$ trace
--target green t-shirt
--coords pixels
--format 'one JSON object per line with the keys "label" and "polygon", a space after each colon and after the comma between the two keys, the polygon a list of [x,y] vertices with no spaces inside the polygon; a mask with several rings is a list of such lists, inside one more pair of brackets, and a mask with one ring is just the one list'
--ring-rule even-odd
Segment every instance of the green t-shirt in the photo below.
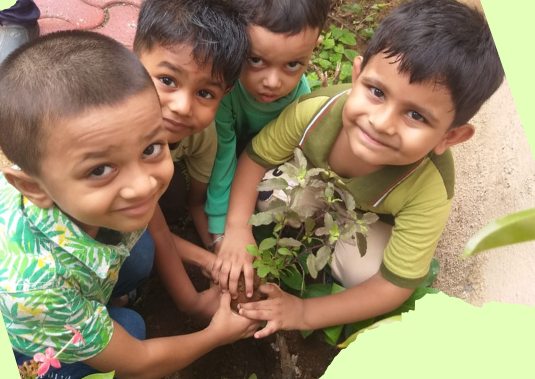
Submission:
{"label": "green t-shirt", "polygon": [[251,138],[255,135],[268,123],[279,116],[283,109],[303,94],[310,93],[310,89],[304,75],[291,93],[282,98],[270,103],[260,103],[242,87],[240,82],[223,98],[219,106],[215,117],[218,140],[218,147],[212,173],[207,190],[207,200],[205,208],[208,217],[210,233],[217,234],[223,233],[227,214],[231,186],[237,163],[237,154],[242,150]]}
{"label": "green t-shirt", "polygon": [[106,306],[117,280],[120,267],[143,232],[121,233],[102,229],[96,239],[111,243],[101,243],[86,234],[57,207],[42,209],[31,203],[6,181],[5,177],[0,173],[0,309],[11,344],[14,350],[29,356],[39,352],[43,353],[47,347],[53,347],[57,352],[70,341],[73,335],[65,326],[72,326],[80,332],[85,341],[85,346],[69,344],[58,360],[68,363],[89,359],[103,350],[111,340],[113,325]]}

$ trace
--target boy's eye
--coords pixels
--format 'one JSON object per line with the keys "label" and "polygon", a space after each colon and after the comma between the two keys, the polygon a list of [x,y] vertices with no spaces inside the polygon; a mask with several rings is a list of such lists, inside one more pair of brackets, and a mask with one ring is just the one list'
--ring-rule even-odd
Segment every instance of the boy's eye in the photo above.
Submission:
{"label": "boy's eye", "polygon": [[90,172],[89,177],[91,179],[100,179],[106,177],[112,173],[113,169],[111,166],[107,165],[102,165],[97,167]]}
{"label": "boy's eye", "polygon": [[408,114],[408,116],[412,119],[416,121],[425,121],[425,118],[421,115],[418,113],[414,111],[409,111]]}
{"label": "boy's eye", "polygon": [[257,57],[250,57],[247,59],[250,66],[255,67],[259,67],[263,65],[263,60]]}
{"label": "boy's eye", "polygon": [[299,62],[295,61],[294,62],[290,62],[286,64],[286,68],[290,71],[298,71],[302,66],[303,65]]}
{"label": "boy's eye", "polygon": [[166,86],[172,87],[176,87],[176,84],[173,79],[169,78],[171,77],[164,76],[164,77],[159,78],[160,82]]}
{"label": "boy's eye", "polygon": [[379,98],[384,98],[384,93],[380,90],[374,87],[371,87],[370,92],[371,90],[372,95]]}
{"label": "boy's eye", "polygon": [[197,91],[197,95],[202,98],[207,99],[214,99],[215,97],[212,93],[206,90],[202,90],[198,92]]}
{"label": "boy's eye", "polygon": [[152,144],[145,149],[143,153],[143,158],[149,158],[157,156],[161,153],[162,149],[162,144],[160,143],[155,143],[153,144]]}

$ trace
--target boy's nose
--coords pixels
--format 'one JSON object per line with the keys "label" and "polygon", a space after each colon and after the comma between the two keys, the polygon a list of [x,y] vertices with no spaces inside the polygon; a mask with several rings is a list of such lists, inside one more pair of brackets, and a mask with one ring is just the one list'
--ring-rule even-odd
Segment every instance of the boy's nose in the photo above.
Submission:
{"label": "boy's nose", "polygon": [[270,89],[278,89],[281,85],[281,81],[280,76],[277,70],[273,69],[268,72],[264,78],[263,83],[264,86]]}
{"label": "boy's nose", "polygon": [[130,175],[122,189],[120,193],[121,197],[127,200],[142,200],[146,198],[152,194],[157,186],[158,182],[154,176],[143,171],[138,169],[133,174],[135,175]]}
{"label": "boy's nose", "polygon": [[369,116],[369,122],[377,132],[381,132],[382,133],[391,135],[395,133],[395,126],[396,122],[391,111],[385,107],[379,107],[375,112],[371,112]]}
{"label": "boy's nose", "polygon": [[191,116],[192,112],[192,100],[188,93],[184,91],[177,91],[173,96],[173,98],[169,105],[169,108],[171,111],[183,116]]}

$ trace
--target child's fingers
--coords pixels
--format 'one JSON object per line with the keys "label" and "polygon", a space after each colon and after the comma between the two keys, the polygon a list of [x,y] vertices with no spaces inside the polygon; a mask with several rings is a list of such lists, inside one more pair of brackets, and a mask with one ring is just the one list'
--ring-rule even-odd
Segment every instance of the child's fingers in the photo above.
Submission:
{"label": "child's fingers", "polygon": [[223,264],[223,261],[220,259],[216,259],[214,263],[213,264],[211,272],[212,278],[215,283],[218,284],[219,282],[220,271]]}
{"label": "child's fingers", "polygon": [[241,266],[239,265],[233,265],[229,275],[229,281],[228,285],[229,291],[230,293],[233,298],[237,298],[238,294],[238,283],[241,272]]}
{"label": "child's fingers", "polygon": [[282,291],[279,286],[273,283],[269,283],[262,285],[259,287],[259,291],[264,294],[265,294],[270,298],[280,297],[282,295]]}
{"label": "child's fingers", "polygon": [[243,268],[244,277],[245,281],[245,285],[247,297],[252,297],[254,289],[254,271],[251,263],[246,263]]}
{"label": "child's fingers", "polygon": [[228,291],[229,285],[228,283],[229,279],[229,274],[232,268],[232,264],[231,263],[227,261],[228,262],[224,262],[221,268],[219,273],[218,280],[220,287],[221,291]]}
{"label": "child's fingers", "polygon": [[268,324],[262,329],[258,331],[254,334],[254,338],[257,339],[263,338],[266,337],[279,330],[274,324],[273,322],[268,322]]}

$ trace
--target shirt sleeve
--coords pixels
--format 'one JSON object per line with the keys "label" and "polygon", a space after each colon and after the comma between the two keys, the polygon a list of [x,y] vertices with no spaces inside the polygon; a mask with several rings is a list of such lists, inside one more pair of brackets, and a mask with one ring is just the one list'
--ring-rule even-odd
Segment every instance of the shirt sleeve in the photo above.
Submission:
{"label": "shirt sleeve", "polygon": [[216,122],[217,142],[218,146],[211,177],[207,189],[207,198],[205,209],[208,216],[209,232],[213,234],[219,234],[224,232],[226,218],[230,193],[230,187],[237,166],[236,149],[235,116],[232,110],[231,94],[227,94],[220,104],[215,118]]}
{"label": "shirt sleeve", "polygon": [[396,201],[396,197],[406,197],[407,201],[395,215],[395,222],[390,239],[385,249],[381,271],[382,275],[390,282],[401,287],[414,288],[423,283],[427,278],[431,261],[435,252],[438,242],[448,219],[452,200],[448,197],[442,181],[434,170],[426,169],[424,173],[411,180],[411,178],[398,189],[399,192],[386,201]]}
{"label": "shirt sleeve", "polygon": [[248,156],[254,161],[264,167],[269,169],[277,166],[289,160],[293,157],[294,151],[299,145],[306,128],[319,108],[329,99],[325,97],[314,97],[303,101],[295,101],[283,110],[279,117],[271,122],[259,132],[259,133],[249,144],[246,149]]}
{"label": "shirt sleeve", "polygon": [[[4,321],[13,349],[29,356],[39,352],[43,353],[47,347],[53,347],[56,352],[67,346],[58,358],[61,362],[70,363],[86,360],[100,353],[107,345],[111,339],[113,331],[113,324],[105,305],[99,302],[85,299],[74,287],[69,290],[49,289],[35,290],[27,292],[0,293],[0,307]],[[85,342],[84,346],[80,341],[76,346],[70,342],[74,334],[64,327],[68,325],[79,331]]]}

